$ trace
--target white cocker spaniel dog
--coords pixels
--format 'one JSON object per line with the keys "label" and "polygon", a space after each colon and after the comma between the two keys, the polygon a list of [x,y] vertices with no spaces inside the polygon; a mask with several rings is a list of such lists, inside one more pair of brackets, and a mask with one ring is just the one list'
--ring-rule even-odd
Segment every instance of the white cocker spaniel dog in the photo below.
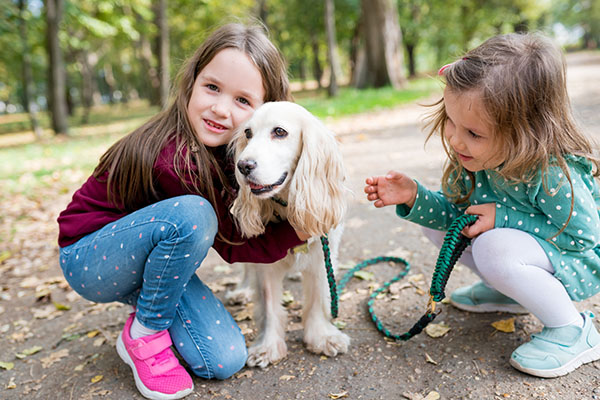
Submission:
{"label": "white cocker spaniel dog", "polygon": [[239,130],[232,144],[235,153],[236,175],[240,188],[231,210],[243,234],[248,237],[261,234],[269,221],[287,220],[296,228],[311,235],[306,248],[293,250],[283,259],[273,264],[245,264],[245,280],[252,285],[255,299],[255,319],[259,335],[249,349],[248,366],[265,367],[284,358],[287,353],[285,338],[287,315],[282,305],[283,281],[286,273],[299,270],[302,274],[303,294],[302,318],[305,344],[311,352],[332,356],[347,352],[350,338],[336,328],[331,321],[329,289],[320,236],[327,234],[330,245],[332,262],[335,267],[343,228],[342,222],[346,209],[346,190],[343,184],[345,176],[341,154],[334,136],[320,121],[304,108],[292,102],[271,102],[261,106]]}

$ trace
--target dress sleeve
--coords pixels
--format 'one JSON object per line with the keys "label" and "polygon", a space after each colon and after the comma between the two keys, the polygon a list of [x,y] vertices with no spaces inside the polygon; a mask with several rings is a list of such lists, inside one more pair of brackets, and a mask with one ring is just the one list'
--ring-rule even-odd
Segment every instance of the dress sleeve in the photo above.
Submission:
{"label": "dress sleeve", "polygon": [[414,205],[410,208],[403,204],[396,206],[396,214],[402,218],[426,227],[439,230],[447,230],[455,219],[465,211],[455,204],[448,200],[441,191],[432,191],[426,188],[417,181],[418,190]]}

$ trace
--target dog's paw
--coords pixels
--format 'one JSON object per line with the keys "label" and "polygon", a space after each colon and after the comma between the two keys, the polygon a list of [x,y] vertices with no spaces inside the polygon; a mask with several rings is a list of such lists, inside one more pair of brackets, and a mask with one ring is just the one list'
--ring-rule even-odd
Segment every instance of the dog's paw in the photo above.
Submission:
{"label": "dog's paw", "polygon": [[308,350],[317,354],[324,354],[330,357],[347,352],[350,344],[350,338],[332,325],[327,329],[319,329],[320,332],[313,331],[309,333],[305,334],[304,340]]}
{"label": "dog's paw", "polygon": [[238,289],[234,289],[226,292],[224,297],[227,305],[245,305],[251,302],[253,295],[253,291],[249,288],[242,288]]}
{"label": "dog's paw", "polygon": [[278,338],[274,340],[265,340],[260,343],[251,345],[248,351],[248,356],[246,364],[251,367],[257,366],[261,368],[266,368],[269,364],[273,364],[284,358],[287,354],[287,345],[283,339]]}

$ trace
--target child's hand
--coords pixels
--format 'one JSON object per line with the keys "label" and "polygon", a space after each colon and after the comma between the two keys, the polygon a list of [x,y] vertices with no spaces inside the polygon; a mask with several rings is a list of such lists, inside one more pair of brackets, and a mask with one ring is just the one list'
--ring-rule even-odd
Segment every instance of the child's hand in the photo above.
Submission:
{"label": "child's hand", "polygon": [[475,223],[464,228],[462,232],[466,237],[472,238],[478,235],[494,228],[495,225],[496,203],[487,203],[485,204],[473,205],[467,208],[464,213],[468,214],[477,215],[478,217]]}
{"label": "child's hand", "polygon": [[374,206],[378,208],[389,205],[404,204],[412,208],[416,198],[418,188],[417,183],[406,175],[395,171],[390,171],[384,176],[377,176],[366,178],[366,184],[364,191],[367,195],[367,199],[374,202]]}

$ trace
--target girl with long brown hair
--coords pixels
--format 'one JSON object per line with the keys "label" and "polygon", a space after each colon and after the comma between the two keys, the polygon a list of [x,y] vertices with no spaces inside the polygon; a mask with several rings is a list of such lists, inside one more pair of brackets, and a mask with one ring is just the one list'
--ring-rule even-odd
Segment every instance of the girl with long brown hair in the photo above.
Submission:
{"label": "girl with long brown hair", "polygon": [[93,174],[74,195],[72,201],[59,217],[60,265],[69,284],[84,298],[97,302],[119,301],[135,307],[117,341],[117,352],[132,369],[136,385],[144,396],[154,399],[173,399],[185,396],[193,390],[193,380],[171,350],[172,343],[193,373],[201,377],[224,379],[236,372],[245,364],[247,354],[244,338],[232,317],[210,290],[195,274],[211,246],[228,262],[273,262],[285,256],[289,248],[299,245],[307,236],[294,230],[288,223],[270,224],[263,235],[248,239],[240,235],[228,211],[236,191],[232,162],[225,149],[236,128],[249,117],[258,106],[268,101],[289,100],[290,96],[285,64],[280,54],[260,27],[229,23],[215,30],[184,65],[178,77],[178,85],[174,100],[169,107],[112,146],[103,156]]}
{"label": "girl with long brown hair", "polygon": [[433,192],[401,173],[392,171],[384,176],[367,178],[365,192],[376,208],[396,203],[396,214],[424,226],[426,235],[439,245],[451,222],[462,213],[478,215],[477,221],[462,232],[474,240],[460,260],[480,277],[481,281],[455,291],[449,300],[456,308],[472,312],[532,312],[544,325],[543,330],[513,352],[510,361],[511,365],[526,373],[542,377],[553,377],[567,374],[584,363],[600,359],[600,337],[589,311],[579,313],[573,303],[600,293],[600,188],[597,181],[599,163],[596,148],[575,124],[567,94],[565,62],[561,51],[545,36],[538,34],[509,34],[492,37],[456,61],[439,69],[446,82],[443,98],[429,120],[430,138],[435,134],[440,136],[448,157],[442,180],[442,191]]}

